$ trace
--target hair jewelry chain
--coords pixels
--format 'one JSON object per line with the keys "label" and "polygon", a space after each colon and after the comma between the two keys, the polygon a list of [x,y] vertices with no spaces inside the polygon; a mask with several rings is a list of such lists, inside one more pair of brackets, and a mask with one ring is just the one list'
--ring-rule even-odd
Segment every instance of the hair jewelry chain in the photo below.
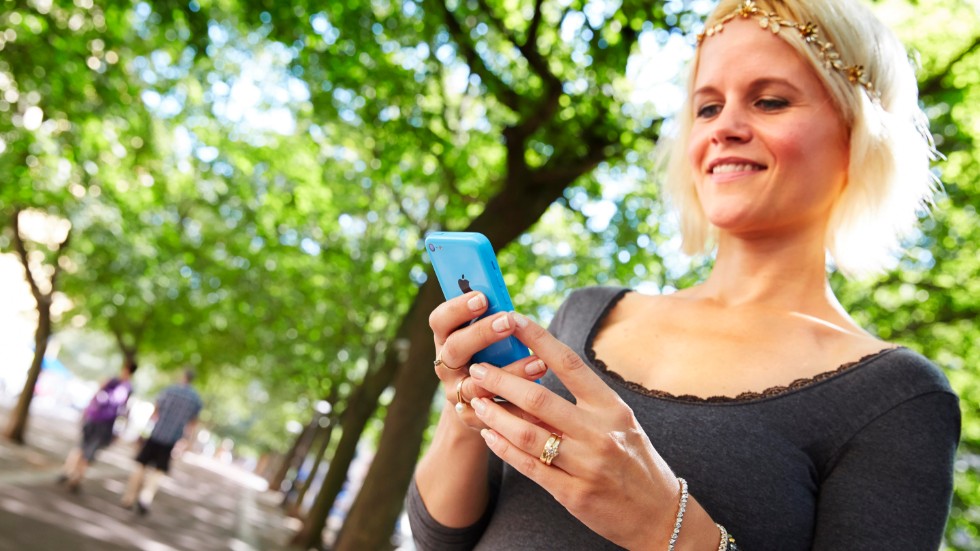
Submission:
{"label": "hair jewelry chain", "polygon": [[759,25],[764,29],[768,29],[774,34],[779,34],[782,28],[791,28],[796,30],[805,42],[814,46],[827,69],[832,69],[843,75],[847,80],[864,88],[870,99],[876,103],[880,102],[880,96],[874,86],[865,73],[864,65],[847,65],[842,60],[833,43],[820,39],[820,29],[812,22],[801,24],[781,17],[773,12],[768,12],[759,8],[753,0],[744,0],[738,7],[715,24],[697,35],[697,41],[699,45],[707,38],[722,32],[725,24],[737,17],[747,18],[752,17],[758,19]]}

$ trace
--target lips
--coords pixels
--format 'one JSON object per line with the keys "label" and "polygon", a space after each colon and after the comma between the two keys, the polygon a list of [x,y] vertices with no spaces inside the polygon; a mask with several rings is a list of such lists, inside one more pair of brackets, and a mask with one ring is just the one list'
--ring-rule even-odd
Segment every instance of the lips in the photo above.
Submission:
{"label": "lips", "polygon": [[709,165],[708,174],[717,174],[759,171],[765,170],[768,166],[743,159],[719,159],[714,161]]}

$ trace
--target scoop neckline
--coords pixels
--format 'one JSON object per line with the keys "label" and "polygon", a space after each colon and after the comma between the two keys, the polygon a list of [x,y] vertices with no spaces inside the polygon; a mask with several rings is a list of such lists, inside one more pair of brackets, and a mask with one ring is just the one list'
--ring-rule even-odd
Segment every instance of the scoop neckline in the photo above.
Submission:
{"label": "scoop neckline", "polygon": [[619,373],[611,370],[605,362],[597,357],[593,343],[602,322],[625,295],[633,290],[625,288],[609,301],[594,322],[584,344],[584,349],[588,361],[597,371],[607,376],[621,386],[632,392],[648,397],[662,400],[692,404],[720,405],[725,404],[743,404],[781,397],[815,386],[820,383],[840,376],[853,370],[858,367],[904,347],[892,345],[865,355],[853,361],[846,362],[833,369],[808,377],[796,379],[786,385],[774,385],[760,391],[744,391],[735,396],[715,395],[706,397],[687,394],[676,395],[667,391],[648,388],[638,383],[626,379]]}

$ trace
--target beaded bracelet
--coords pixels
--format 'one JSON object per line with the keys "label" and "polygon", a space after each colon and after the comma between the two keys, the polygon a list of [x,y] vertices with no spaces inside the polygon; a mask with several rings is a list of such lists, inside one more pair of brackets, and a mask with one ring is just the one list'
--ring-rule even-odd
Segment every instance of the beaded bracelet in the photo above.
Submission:
{"label": "beaded bracelet", "polygon": [[720,530],[721,536],[718,551],[739,551],[739,548],[736,543],[734,537],[730,535],[724,527],[720,524],[716,523],[717,528]]}
{"label": "beaded bracelet", "polygon": [[674,551],[675,547],[681,528],[688,498],[688,486],[687,481],[683,478],[678,478],[681,491],[678,510],[672,534],[669,541],[668,551]]}

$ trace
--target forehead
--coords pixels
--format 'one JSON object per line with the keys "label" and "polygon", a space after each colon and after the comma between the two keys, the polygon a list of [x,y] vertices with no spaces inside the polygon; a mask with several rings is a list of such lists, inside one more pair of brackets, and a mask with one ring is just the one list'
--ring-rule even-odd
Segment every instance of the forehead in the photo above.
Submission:
{"label": "forehead", "polygon": [[707,81],[744,76],[750,72],[753,76],[765,76],[780,77],[798,81],[814,79],[819,80],[814,70],[790,44],[770,31],[761,27],[755,19],[736,18],[725,25],[723,31],[705,39],[699,48],[699,56],[695,81],[699,86]]}

